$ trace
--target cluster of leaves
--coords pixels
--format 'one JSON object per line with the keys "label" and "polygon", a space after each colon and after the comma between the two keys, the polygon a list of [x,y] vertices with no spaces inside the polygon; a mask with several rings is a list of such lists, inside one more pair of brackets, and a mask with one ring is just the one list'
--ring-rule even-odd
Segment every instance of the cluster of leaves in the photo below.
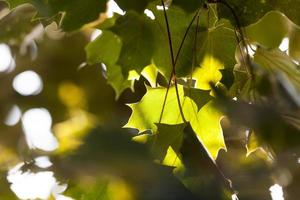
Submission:
{"label": "cluster of leaves", "polygon": [[[149,0],[117,0],[118,5],[126,12],[109,18],[105,15],[107,8],[107,0],[72,1],[68,0],[9,0],[10,12],[0,23],[10,34],[0,31],[0,40],[13,42],[20,37],[18,27],[23,31],[41,22],[46,26],[55,21],[63,31],[72,32],[89,27],[103,30],[101,35],[86,45],[87,63],[91,65],[98,64],[104,65],[107,82],[114,88],[117,100],[125,90],[131,88],[134,92],[134,83],[140,80],[146,85],[146,94],[137,102],[129,105],[133,112],[124,128],[137,129],[139,134],[132,139],[150,146],[155,162],[177,168],[173,171],[191,191],[196,184],[194,180],[189,182],[187,176],[198,177],[203,165],[207,166],[209,172],[220,180],[228,191],[234,192],[232,187],[224,177],[217,163],[218,154],[221,149],[228,150],[224,136],[227,122],[227,131],[242,137],[240,143],[247,148],[247,156],[259,149],[267,160],[290,150],[294,153],[299,153],[297,147],[300,141],[299,107],[300,103],[300,73],[299,69],[300,53],[299,39],[300,35],[300,16],[296,9],[300,7],[299,0],[278,1],[202,0],[175,0],[168,2]],[[279,46],[284,37],[289,39],[289,49],[285,52],[280,50]],[[28,2],[32,6],[21,7],[21,5]],[[23,16],[20,20],[14,16]],[[19,24],[23,25],[27,28],[20,28]]]}

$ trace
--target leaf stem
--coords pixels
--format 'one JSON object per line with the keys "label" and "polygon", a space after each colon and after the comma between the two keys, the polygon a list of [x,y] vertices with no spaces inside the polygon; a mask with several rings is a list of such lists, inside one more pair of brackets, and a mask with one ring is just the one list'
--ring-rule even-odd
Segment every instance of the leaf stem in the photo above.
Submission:
{"label": "leaf stem", "polygon": [[167,29],[169,46],[171,56],[172,70],[168,83],[167,90],[165,95],[163,104],[162,109],[159,120],[159,123],[161,123],[167,98],[171,84],[172,80],[174,80],[174,83],[176,92],[176,96],[179,108],[180,114],[182,118],[182,119],[185,123],[187,122],[184,116],[183,110],[181,104],[179,94],[176,77],[176,65],[179,58],[179,56],[185,41],[189,31],[192,25],[199,13],[200,8],[194,16],[191,21],[189,25],[186,30],[176,55],[175,59],[174,60],[174,55],[172,41],[171,33],[169,25],[168,19],[164,2],[161,0],[164,12],[164,16]]}
{"label": "leaf stem", "polygon": [[249,51],[247,47],[248,46],[246,43],[243,31],[241,27],[242,27],[239,19],[232,6],[224,0],[210,0],[209,3],[217,3],[222,4],[229,9],[236,23],[236,25],[235,27],[237,31],[240,35],[240,39],[236,31],[235,33],[238,44],[240,46],[240,42],[245,49],[246,53],[246,59],[243,57],[244,53],[243,49],[241,47],[240,48],[241,54],[247,67],[247,71],[251,78],[254,78],[254,75],[251,60],[249,55]]}

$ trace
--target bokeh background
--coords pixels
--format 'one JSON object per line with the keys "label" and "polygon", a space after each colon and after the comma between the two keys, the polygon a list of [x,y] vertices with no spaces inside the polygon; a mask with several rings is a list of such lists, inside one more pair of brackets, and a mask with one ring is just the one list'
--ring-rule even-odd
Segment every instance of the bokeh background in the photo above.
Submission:
{"label": "bokeh background", "polygon": [[[145,85],[146,79],[140,77],[133,85],[135,92],[127,88],[117,100],[115,90],[107,83],[105,65],[86,65],[85,46],[100,34],[100,30],[89,28],[70,34],[64,33],[53,23],[45,27],[37,21],[30,21],[36,12],[31,5],[20,6],[7,16],[9,10],[7,4],[0,0],[0,198],[5,200],[16,199],[34,199],[38,195],[43,199],[63,199],[94,200],[98,199],[117,200],[150,199],[198,199],[184,187],[188,188],[198,197],[205,199],[232,199],[231,195],[208,168],[200,169],[200,175],[184,177],[178,171],[177,176],[181,176],[182,183],[172,175],[173,168],[159,166],[152,162],[152,156],[147,146],[133,141],[132,137],[136,136],[137,131],[123,128],[132,112],[126,104],[137,102],[146,92]],[[288,193],[288,199],[297,199],[299,195],[299,165],[297,155],[285,153],[277,160],[278,164],[274,167],[272,155],[252,144],[251,149],[256,151],[246,157],[245,138],[243,134],[237,134],[230,121],[225,119],[222,123],[228,151],[221,151],[217,161],[225,176],[231,179],[240,199],[283,200],[283,192]],[[281,48],[288,48],[284,40]]]}

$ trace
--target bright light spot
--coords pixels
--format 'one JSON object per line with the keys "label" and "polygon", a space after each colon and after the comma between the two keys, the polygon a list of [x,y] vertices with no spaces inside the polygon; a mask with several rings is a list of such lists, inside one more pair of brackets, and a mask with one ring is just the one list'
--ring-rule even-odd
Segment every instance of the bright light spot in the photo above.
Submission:
{"label": "bright light spot", "polygon": [[45,156],[42,156],[35,158],[35,165],[41,168],[48,168],[52,166],[52,162],[50,161],[49,157]]}
{"label": "bright light spot", "polygon": [[26,71],[19,74],[14,78],[13,83],[13,88],[20,94],[24,96],[35,95],[39,94],[42,90],[43,86],[42,80],[38,74],[33,71]]}
{"label": "bright light spot", "polygon": [[4,122],[7,126],[12,126],[16,125],[19,121],[21,117],[21,112],[20,108],[16,105],[14,105],[9,112]]}
{"label": "bright light spot", "polygon": [[297,65],[299,65],[299,61],[293,60],[293,62]]}
{"label": "bright light spot", "polygon": [[103,63],[101,63],[101,69],[106,72],[107,72],[107,66]]}
{"label": "bright light spot", "polygon": [[77,68],[77,70],[81,70],[82,69],[88,65],[86,62],[82,62]]}
{"label": "bright light spot", "polygon": [[104,78],[107,79],[107,66],[103,63],[101,63],[101,71]]}
{"label": "bright light spot", "polygon": [[75,199],[62,195],[57,195],[56,198],[56,200],[73,200]]}
{"label": "bright light spot", "polygon": [[284,199],[283,195],[284,196],[282,187],[280,185],[276,184],[274,184],[274,185],[269,188],[269,189],[271,193],[272,200],[284,200]]}
{"label": "bright light spot", "polygon": [[239,200],[237,194],[233,194],[231,197],[232,197],[232,200]]}
{"label": "bright light spot", "polygon": [[90,37],[90,41],[92,41],[96,39],[96,38],[102,34],[102,31],[100,29],[96,29],[91,33]]}
{"label": "bright light spot", "polygon": [[248,45],[247,48],[247,50],[249,54],[249,56],[253,57],[257,48],[255,45]]}
{"label": "bright light spot", "polygon": [[8,182],[11,183],[10,189],[16,194],[19,199],[41,199],[46,200],[52,195],[57,199],[61,199],[61,193],[65,191],[68,185],[60,185],[56,180],[52,171],[45,171],[34,173],[29,170],[24,172],[20,169],[25,165],[23,163],[19,163],[18,165],[13,168],[9,170],[7,177]]}
{"label": "bright light spot", "polygon": [[122,15],[125,15],[126,12],[121,9],[114,0],[109,0],[107,6],[108,8],[106,13],[109,18],[113,16],[114,12],[115,13]]}
{"label": "bright light spot", "polygon": [[233,97],[232,100],[237,101],[238,100],[237,97]]}
{"label": "bright light spot", "polygon": [[288,39],[287,37],[283,39],[279,47],[280,50],[283,51],[287,51],[289,48],[289,37]]}
{"label": "bright light spot", "polygon": [[11,52],[9,46],[3,43],[1,43],[0,46],[0,72],[8,72],[12,71],[15,67],[15,62],[11,54]]}
{"label": "bright light spot", "polygon": [[46,151],[52,151],[58,148],[58,142],[57,140],[51,131],[52,119],[50,114],[47,109],[41,108],[34,108],[36,109],[31,109],[25,112],[22,118],[22,122],[23,128],[29,148],[33,149],[37,148]]}
{"label": "bright light spot", "polygon": [[150,19],[155,20],[155,17],[152,11],[148,9],[145,9],[144,12],[144,14],[150,18]]}
{"label": "bright light spot", "polygon": [[[162,5],[161,6],[157,5],[156,8],[158,10],[162,10],[163,12],[164,9]],[[168,10],[169,5],[166,5],[165,3],[165,9]]]}
{"label": "bright light spot", "polygon": [[247,138],[248,138],[250,134],[250,130],[248,129],[246,129],[245,134]]}

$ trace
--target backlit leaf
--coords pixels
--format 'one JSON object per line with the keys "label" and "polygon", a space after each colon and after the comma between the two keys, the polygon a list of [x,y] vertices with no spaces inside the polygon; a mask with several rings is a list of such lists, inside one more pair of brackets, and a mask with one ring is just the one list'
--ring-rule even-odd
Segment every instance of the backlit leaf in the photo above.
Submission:
{"label": "backlit leaf", "polygon": [[152,64],[144,68],[141,74],[148,80],[151,86],[152,87],[156,87],[157,83],[156,78],[157,80],[158,70],[154,64]]}
{"label": "backlit leaf", "polygon": [[[179,150],[181,146],[183,137],[183,132],[185,125],[186,124],[171,125],[161,124],[157,124],[158,132],[152,136],[151,148],[154,153],[155,157],[161,162],[166,160],[167,159],[169,162],[170,167],[170,158],[171,157],[167,158],[165,158],[169,156],[173,157],[172,153],[176,154],[174,155],[179,154]],[[166,154],[170,153],[170,155]],[[171,150],[169,149],[172,148]]]}
{"label": "backlit leaf", "polygon": [[214,23],[211,22],[204,30],[200,31],[198,35],[197,46],[197,64],[193,76],[194,79],[196,79],[196,88],[208,90],[210,89],[209,83],[210,81],[215,84],[223,78],[221,73],[220,70],[223,70],[224,74],[225,75],[229,76],[224,78],[227,79],[226,84],[231,85],[233,77],[232,76],[232,71],[235,64],[235,60],[234,57],[237,43],[233,27],[225,20],[221,20]]}
{"label": "backlit leaf", "polygon": [[[172,66],[171,61],[166,25],[164,15],[162,10],[152,9],[155,16],[155,26],[153,26],[155,41],[155,50],[153,54],[153,62],[162,73],[167,79],[169,78],[172,70]],[[174,54],[174,58],[175,57],[186,30],[189,24],[193,17],[193,14],[187,14],[181,9],[175,6],[171,6],[167,11],[168,21],[172,38],[172,42]],[[176,67],[178,77],[184,76],[190,73],[192,65],[193,45],[192,46],[194,40],[193,36],[195,31],[190,31],[183,46],[181,53],[178,59]]]}
{"label": "backlit leaf", "polygon": [[[147,88],[147,92],[140,102],[134,103],[129,105],[132,110],[131,116],[128,122],[125,126],[127,128],[134,128],[139,130],[139,132],[143,132],[147,130],[151,130],[152,132],[156,132],[157,128],[155,124],[160,122],[159,121],[167,88],[158,87],[160,88]],[[170,87],[168,96],[166,102],[164,112],[162,118],[161,123],[166,124],[172,125],[184,123],[179,111],[179,107],[177,102],[176,93],[175,87]],[[194,116],[197,111],[197,106],[189,97],[185,97],[184,94],[183,86],[178,85],[179,92],[179,96],[185,117],[188,121]]]}
{"label": "backlit leaf", "polygon": [[196,81],[195,87],[199,89],[206,90],[210,90],[211,88],[210,82],[211,83],[213,83],[215,85],[221,80],[222,76],[220,70],[225,68],[224,67],[223,64],[218,61],[218,60],[214,58],[210,55],[207,55],[204,59],[202,63],[199,65],[201,66],[200,68],[196,68],[194,72],[193,73],[193,78],[197,80]]}
{"label": "backlit leaf", "polygon": [[210,102],[203,106],[198,113],[196,117],[191,120],[190,123],[194,131],[197,135],[198,138],[207,151],[210,156],[214,159],[216,159],[218,154],[219,150],[222,149],[226,150],[226,147],[223,134],[222,128],[220,122],[223,116],[222,112],[218,110],[216,106],[216,102],[212,101],[210,101]]}
{"label": "backlit leaf", "polygon": [[[251,42],[257,43],[264,46],[268,48],[275,48],[279,46],[283,38],[286,37],[291,27],[291,24],[287,17],[285,16],[281,13],[277,11],[273,11],[268,13],[257,22],[246,27],[245,29],[247,37],[248,38],[249,38]],[[276,26],[273,25],[276,23]]]}

